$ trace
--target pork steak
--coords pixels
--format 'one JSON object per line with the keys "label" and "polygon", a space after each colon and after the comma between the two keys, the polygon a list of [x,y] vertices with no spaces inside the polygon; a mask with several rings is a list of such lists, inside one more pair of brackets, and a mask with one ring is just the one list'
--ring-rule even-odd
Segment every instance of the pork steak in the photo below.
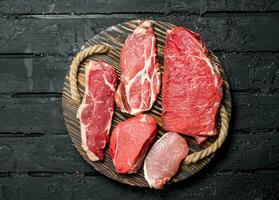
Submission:
{"label": "pork steak", "polygon": [[[172,131],[193,136],[211,136],[216,134],[216,118],[222,97],[222,78],[216,71],[213,66],[210,59],[208,50],[201,38],[198,34],[183,27],[176,27],[167,34],[164,56],[164,68],[162,92],[162,112],[163,128],[168,131]],[[201,142],[207,138],[205,137],[198,137],[196,141]]]}
{"label": "pork steak", "polygon": [[121,82],[117,90],[115,98],[116,103],[122,112],[128,113],[134,115],[150,109],[155,101],[160,90],[161,80],[161,73],[159,70],[159,65],[157,57],[156,40],[154,32],[152,23],[149,21],[144,21],[139,27],[135,29],[133,33],[126,39],[123,48],[121,49],[120,60],[122,72],[121,78]]}
{"label": "pork steak", "polygon": [[188,154],[189,150],[188,146],[186,142],[179,134],[172,132],[168,132],[155,143],[149,152],[145,159],[144,164],[144,176],[150,187],[158,189],[162,189],[165,184],[178,172],[181,162]]}
{"label": "pork steak", "polygon": [[128,119],[117,124],[112,133],[110,141],[110,146],[109,151],[113,161],[113,163],[117,172],[123,174],[132,173],[136,173],[142,164],[144,158],[146,154],[148,148],[151,142],[152,142],[156,135],[157,128],[157,124],[154,118],[148,115],[144,114],[140,114],[135,117]]}
{"label": "pork steak", "polygon": [[116,87],[117,80],[117,76],[115,71],[113,67],[108,64],[104,62],[100,62],[90,61],[85,68],[85,90],[84,97],[80,106],[78,110],[77,117],[80,121],[81,134],[82,146],[84,150],[87,154],[89,159],[93,161],[104,160],[104,154],[103,150],[105,147],[109,139],[109,134],[111,126],[113,113],[114,113],[114,98]]}

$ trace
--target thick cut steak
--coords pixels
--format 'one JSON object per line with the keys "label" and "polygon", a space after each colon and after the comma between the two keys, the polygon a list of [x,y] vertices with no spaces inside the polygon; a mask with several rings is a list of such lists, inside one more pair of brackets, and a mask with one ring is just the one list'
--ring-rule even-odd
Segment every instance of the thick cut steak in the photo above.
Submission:
{"label": "thick cut steak", "polygon": [[[166,130],[185,134],[193,136],[210,136],[216,134],[216,118],[222,97],[222,84],[223,82],[221,77],[214,68],[209,57],[209,53],[207,48],[199,35],[183,27],[176,27],[167,34],[164,56],[164,68],[162,94],[162,112],[163,128]],[[201,142],[207,138],[198,137],[196,141]]]}
{"label": "thick cut steak", "polygon": [[110,146],[109,151],[113,161],[116,171],[123,174],[132,173],[136,173],[142,164],[144,158],[146,154],[148,148],[150,144],[156,136],[157,126],[156,122],[154,118],[145,114],[141,114],[137,116],[126,120],[121,122],[114,128],[110,141]]}
{"label": "thick cut steak", "polygon": [[176,174],[179,169],[181,162],[187,155],[189,151],[188,146],[186,142],[179,134],[172,132],[168,132],[155,143],[149,152],[145,159],[144,164],[144,176],[150,187],[160,189]]}
{"label": "thick cut steak", "polygon": [[104,154],[103,150],[105,147],[109,139],[109,134],[111,126],[113,113],[114,113],[114,98],[116,87],[117,80],[117,76],[115,71],[113,67],[108,64],[104,62],[100,62],[90,61],[85,68],[85,90],[84,97],[80,106],[78,110],[77,116],[80,120],[81,134],[82,146],[91,161],[104,160]]}
{"label": "thick cut steak", "polygon": [[150,109],[155,101],[160,90],[161,78],[161,74],[159,70],[159,64],[157,59],[156,40],[153,30],[153,24],[149,21],[144,21],[126,40],[121,52],[120,56],[121,70],[122,68],[121,82],[117,90],[115,98],[116,103],[123,113],[124,112],[134,115]]}

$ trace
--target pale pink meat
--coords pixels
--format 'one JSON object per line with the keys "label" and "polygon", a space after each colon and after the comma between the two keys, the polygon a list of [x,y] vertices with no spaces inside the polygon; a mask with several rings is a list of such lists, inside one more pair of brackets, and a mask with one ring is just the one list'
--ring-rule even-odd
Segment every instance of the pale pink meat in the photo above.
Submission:
{"label": "pale pink meat", "polygon": [[158,189],[162,189],[165,184],[178,172],[181,162],[188,154],[189,150],[188,146],[185,140],[179,134],[172,132],[168,132],[155,143],[149,152],[145,159],[144,164],[144,176],[150,187]]}
{"label": "pale pink meat", "polygon": [[132,173],[136,173],[142,164],[147,151],[150,144],[156,136],[157,128],[157,124],[154,118],[146,114],[141,114],[134,117],[128,119],[117,124],[112,133],[110,140],[110,146],[109,151],[114,165],[117,172],[123,174]]}
{"label": "pale pink meat", "polygon": [[117,90],[115,97],[116,104],[120,108],[122,112],[128,113],[134,115],[141,113],[150,109],[155,101],[160,90],[161,80],[161,73],[159,70],[159,65],[157,57],[156,40],[154,32],[152,23],[149,21],[144,21],[139,27],[135,29],[133,33],[125,40],[125,44],[121,50],[120,58],[121,70],[122,68],[121,82]]}
{"label": "pale pink meat", "polygon": [[111,126],[112,118],[114,111],[114,98],[116,87],[117,80],[117,76],[115,71],[113,67],[108,64],[104,62],[100,62],[90,61],[85,68],[85,90],[84,97],[80,106],[78,110],[77,117],[80,121],[82,147],[87,154],[88,158],[93,161],[104,160],[104,154],[103,150],[108,142],[109,138],[109,134]]}
{"label": "pale pink meat", "polygon": [[207,48],[199,35],[183,27],[176,27],[167,34],[164,56],[164,68],[162,94],[162,114],[163,128],[168,131],[173,131],[179,133],[186,134],[194,137],[199,136],[204,136],[203,138],[199,137],[196,141],[200,142],[204,141],[206,137],[217,134],[216,127],[216,119],[222,97],[222,86],[223,82],[221,77],[214,68],[210,59]]}

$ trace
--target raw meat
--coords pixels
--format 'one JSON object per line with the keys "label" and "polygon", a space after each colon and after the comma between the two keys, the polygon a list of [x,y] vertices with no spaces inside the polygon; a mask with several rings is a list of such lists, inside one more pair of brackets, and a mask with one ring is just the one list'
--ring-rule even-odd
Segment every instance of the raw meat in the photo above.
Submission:
{"label": "raw meat", "polygon": [[115,71],[113,67],[108,64],[104,62],[100,62],[90,61],[85,68],[85,92],[83,100],[78,110],[77,117],[80,121],[81,133],[82,146],[87,154],[89,159],[93,161],[104,160],[104,154],[103,150],[105,147],[109,139],[109,134],[111,126],[113,113],[114,113],[114,98],[116,87],[117,80],[117,76]]}
{"label": "raw meat", "polygon": [[180,165],[181,161],[188,155],[189,150],[188,146],[186,142],[179,134],[172,132],[168,132],[155,143],[149,152],[145,159],[144,164],[144,176],[150,187],[160,189],[178,172]]}
{"label": "raw meat", "polygon": [[170,31],[167,35],[164,56],[164,68],[162,94],[162,112],[163,128],[168,131],[172,131],[193,136],[211,136],[216,134],[216,118],[219,108],[220,102],[222,98],[222,77],[215,71],[213,66],[209,57],[208,50],[199,35],[183,27],[177,27]]}
{"label": "raw meat", "polygon": [[123,113],[124,112],[134,115],[149,110],[152,106],[155,101],[160,90],[161,80],[161,73],[159,70],[159,64],[157,59],[156,40],[153,30],[153,24],[149,21],[144,21],[126,40],[124,45],[121,51],[120,58],[122,73],[121,78],[121,82],[116,93],[115,99],[116,103]]}
{"label": "raw meat", "polygon": [[150,144],[156,136],[157,126],[156,122],[154,118],[145,114],[141,114],[137,116],[126,120],[119,123],[115,128],[112,133],[110,141],[110,146],[109,151],[113,161],[116,171],[123,174],[130,173],[136,173],[142,164],[144,158],[146,154],[148,148]]}
{"label": "raw meat", "polygon": [[195,140],[197,143],[197,144],[201,144],[207,140],[209,138],[205,136],[197,136],[196,135]]}

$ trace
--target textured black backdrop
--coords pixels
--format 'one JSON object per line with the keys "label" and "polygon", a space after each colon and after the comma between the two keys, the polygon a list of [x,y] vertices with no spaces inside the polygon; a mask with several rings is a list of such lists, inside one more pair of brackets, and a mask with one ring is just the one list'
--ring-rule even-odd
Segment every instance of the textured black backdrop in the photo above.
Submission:
{"label": "textured black backdrop", "polygon": [[[42,2],[33,0],[19,1],[15,0],[7,1],[0,0],[0,7],[0,199],[30,200],[49,199],[131,199],[135,200],[150,199],[230,199],[279,199],[279,38],[279,0],[273,0],[201,0],[197,1],[177,0],[144,0],[140,1],[122,0],[100,0],[93,2],[86,0],[46,0]],[[64,125],[61,109],[61,93],[64,75],[74,54],[86,40],[96,33],[114,24],[139,18],[144,19],[156,19],[188,27],[200,34],[208,45],[220,58],[229,77],[232,88],[233,100],[233,117],[230,135],[225,144],[211,163],[199,173],[186,181],[169,187],[162,191],[157,191],[126,186],[106,178],[94,170],[81,158],[72,145]]]}

